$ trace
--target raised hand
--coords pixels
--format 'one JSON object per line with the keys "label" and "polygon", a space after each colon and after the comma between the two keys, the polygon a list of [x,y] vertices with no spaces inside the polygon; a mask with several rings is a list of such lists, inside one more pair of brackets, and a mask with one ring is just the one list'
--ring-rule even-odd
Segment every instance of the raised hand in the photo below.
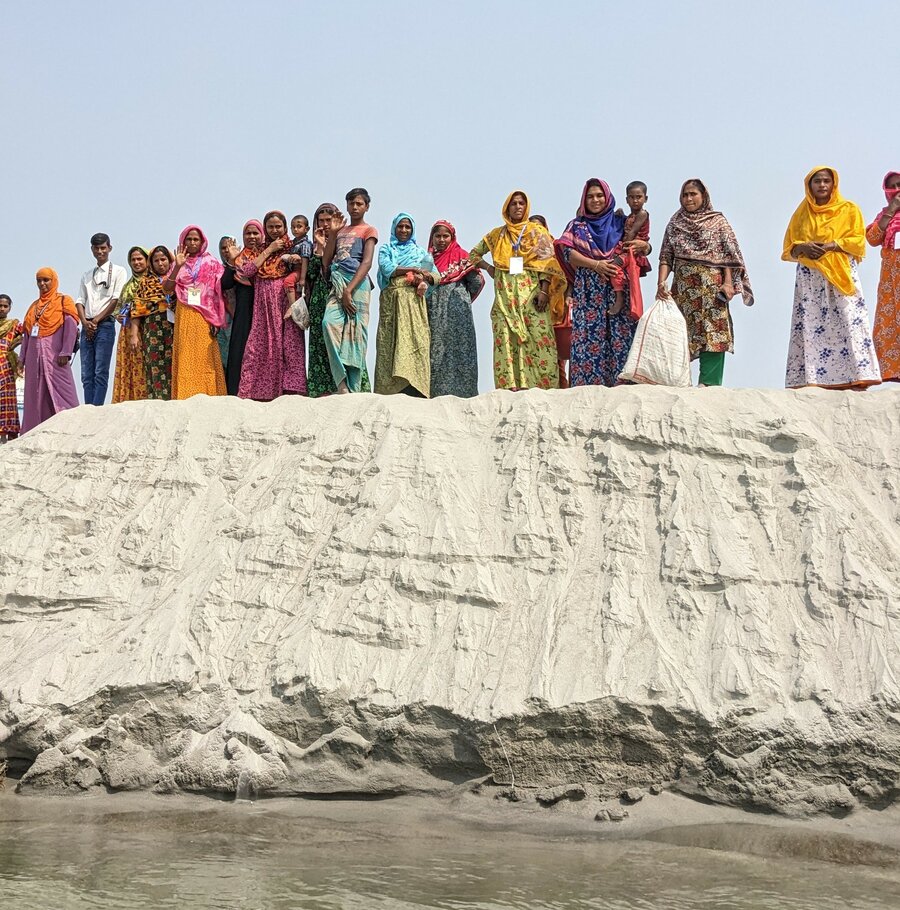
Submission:
{"label": "raised hand", "polygon": [[179,244],[176,248],[175,253],[175,263],[178,268],[181,268],[184,264],[186,260],[187,256],[184,246]]}
{"label": "raised hand", "polygon": [[233,263],[240,251],[240,249],[235,241],[229,238],[226,242],[225,247],[225,254],[230,263]]}
{"label": "raised hand", "polygon": [[328,236],[330,237],[336,235],[347,223],[345,216],[340,213],[336,213],[331,217],[331,221],[328,227]]}

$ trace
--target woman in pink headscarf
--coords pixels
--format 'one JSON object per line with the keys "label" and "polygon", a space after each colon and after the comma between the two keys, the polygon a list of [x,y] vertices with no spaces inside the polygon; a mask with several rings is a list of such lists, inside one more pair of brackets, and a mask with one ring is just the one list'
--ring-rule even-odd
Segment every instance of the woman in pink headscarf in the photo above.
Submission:
{"label": "woman in pink headscarf", "polygon": [[221,279],[225,269],[222,263],[208,252],[208,240],[199,227],[191,224],[182,231],[176,251],[175,264],[163,283],[164,292],[171,294],[174,290],[177,301],[176,305],[172,365],[172,400],[185,399],[197,394],[226,395],[226,387],[220,352],[216,339],[217,330],[225,324],[225,304],[221,288]]}
{"label": "woman in pink headscarf", "polygon": [[868,243],[873,246],[880,246],[882,262],[877,305],[873,333],[875,347],[883,381],[900,381],[900,172],[889,172],[884,179],[883,187],[888,203],[868,227],[866,233]]}

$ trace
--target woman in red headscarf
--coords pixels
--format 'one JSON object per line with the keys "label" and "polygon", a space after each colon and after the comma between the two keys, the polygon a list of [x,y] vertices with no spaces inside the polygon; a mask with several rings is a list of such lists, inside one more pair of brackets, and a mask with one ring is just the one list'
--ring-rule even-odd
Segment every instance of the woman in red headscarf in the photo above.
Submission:
{"label": "woman in red headscarf", "polygon": [[202,394],[214,396],[227,394],[220,352],[216,339],[217,330],[226,323],[225,306],[220,283],[225,268],[220,261],[208,252],[208,240],[199,227],[191,224],[181,232],[172,270],[163,282],[163,289],[166,294],[176,293],[176,304],[172,364],[172,400],[179,400]]}
{"label": "woman in red headscarf", "polygon": [[431,379],[430,384],[430,396],[451,395],[462,397],[473,397],[478,395],[478,367],[475,329],[472,312],[472,304],[484,287],[485,281],[479,270],[469,261],[468,252],[458,243],[455,228],[449,221],[439,220],[433,226],[430,233],[428,248],[433,257],[435,267],[440,274],[440,281],[426,300],[431,339],[430,356]]}
{"label": "woman in red headscarf", "polygon": [[25,370],[25,393],[22,432],[26,432],[63,410],[79,406],[79,402],[72,373],[71,363],[77,334],[78,316],[73,299],[58,292],[58,275],[51,268],[42,268],[35,274],[40,296],[30,307],[23,321],[22,359]]}
{"label": "woman in red headscarf", "polygon": [[236,271],[253,282],[254,296],[252,325],[244,354],[238,396],[259,401],[270,401],[284,394],[307,394],[305,333],[292,321],[284,283],[291,270],[283,258],[291,246],[287,221],[283,213],[271,210],[263,219],[265,244],[255,259],[244,261]]}
{"label": "woman in red headscarf", "polygon": [[884,179],[883,187],[888,203],[866,230],[867,242],[873,246],[880,246],[882,263],[873,335],[883,381],[900,381],[900,172],[889,172]]}

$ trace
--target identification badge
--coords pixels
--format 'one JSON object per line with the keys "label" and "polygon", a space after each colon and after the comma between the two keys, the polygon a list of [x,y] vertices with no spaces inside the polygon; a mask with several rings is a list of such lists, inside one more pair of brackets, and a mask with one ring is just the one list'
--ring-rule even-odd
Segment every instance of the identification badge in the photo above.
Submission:
{"label": "identification badge", "polygon": [[517,256],[510,257],[509,266],[509,275],[516,275],[524,273],[524,262],[523,257]]}
{"label": "identification badge", "polygon": [[187,304],[192,307],[197,308],[200,306],[201,300],[201,295],[200,288],[196,286],[192,286],[187,289]]}
{"label": "identification badge", "polygon": [[38,337],[39,332],[39,328],[38,324],[34,324],[32,328],[30,334],[31,337]]}
{"label": "identification badge", "polygon": [[894,250],[900,250],[900,230],[894,235]]}
{"label": "identification badge", "polygon": [[175,313],[172,309],[167,309],[166,314],[168,322],[174,324],[175,322]]}

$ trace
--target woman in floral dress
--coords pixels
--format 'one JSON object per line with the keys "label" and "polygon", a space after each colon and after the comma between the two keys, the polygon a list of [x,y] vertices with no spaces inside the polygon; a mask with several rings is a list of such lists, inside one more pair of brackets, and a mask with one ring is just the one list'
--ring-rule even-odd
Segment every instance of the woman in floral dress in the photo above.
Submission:
{"label": "woman in floral dress", "polygon": [[[561,269],[555,258],[552,238],[541,224],[529,221],[530,203],[524,191],[515,190],[507,198],[502,209],[503,224],[489,232],[470,252],[469,259],[475,266],[485,269],[494,281],[495,295],[491,315],[494,343],[493,353],[495,387],[501,389],[516,390],[534,388],[549,389],[558,387],[559,379],[556,345],[550,310],[550,289],[552,279],[560,287],[564,287]],[[489,253],[493,261],[489,264],[482,258]]]}
{"label": "woman in floral dress", "polygon": [[860,284],[857,267],[865,252],[865,229],[862,214],[857,206],[840,195],[838,174],[832,167],[816,167],[804,179],[805,196],[792,217],[785,235],[782,260],[797,262],[794,301],[785,385],[789,388],[812,386],[835,389],[862,388],[881,382],[880,372],[870,327],[868,311]]}
{"label": "woman in floral dress", "polygon": [[[740,294],[745,305],[752,306],[754,298],[744,261],[736,236],[725,216],[712,208],[708,190],[701,180],[694,178],[683,183],[680,196],[681,207],[672,217],[667,225],[661,247],[657,297],[673,297],[686,321],[691,360],[699,360],[699,386],[722,386],[726,354],[734,352],[734,338],[729,302]],[[665,284],[670,273],[673,277],[671,295]]]}

